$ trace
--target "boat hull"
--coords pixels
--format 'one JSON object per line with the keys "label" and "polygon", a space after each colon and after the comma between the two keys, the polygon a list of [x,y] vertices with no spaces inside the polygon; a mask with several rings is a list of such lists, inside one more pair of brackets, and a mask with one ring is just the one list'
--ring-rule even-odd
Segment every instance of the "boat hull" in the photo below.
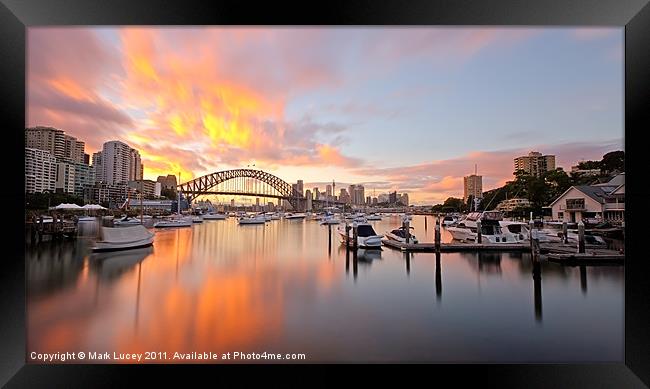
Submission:
{"label": "boat hull", "polygon": [[153,244],[153,237],[139,241],[131,242],[116,245],[114,244],[106,244],[102,242],[97,242],[96,246],[92,248],[92,252],[99,252],[120,251],[148,247]]}

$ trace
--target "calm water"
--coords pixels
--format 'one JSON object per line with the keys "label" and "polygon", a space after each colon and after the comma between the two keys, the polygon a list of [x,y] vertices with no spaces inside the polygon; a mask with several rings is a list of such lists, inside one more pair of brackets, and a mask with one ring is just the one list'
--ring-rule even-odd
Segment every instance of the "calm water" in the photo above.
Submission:
{"label": "calm water", "polygon": [[[346,255],[333,226],[330,247],[327,227],[310,220],[280,220],[261,225],[239,226],[233,218],[222,221],[206,221],[188,228],[157,230],[153,247],[111,254],[89,254],[92,236],[62,243],[44,243],[27,249],[28,351],[45,352],[85,351],[114,352],[176,351],[305,353],[307,362],[333,361],[535,362],[540,361],[619,361],[623,359],[624,267],[565,267],[543,262],[541,280],[533,280],[530,255],[518,253],[445,253],[437,261],[434,253],[405,254],[390,249]],[[420,241],[433,241],[433,218],[429,218],[424,230],[424,216],[414,216],[412,224]],[[380,234],[401,224],[399,217],[388,217],[373,223]],[[443,241],[450,241],[450,236],[443,230]]]}

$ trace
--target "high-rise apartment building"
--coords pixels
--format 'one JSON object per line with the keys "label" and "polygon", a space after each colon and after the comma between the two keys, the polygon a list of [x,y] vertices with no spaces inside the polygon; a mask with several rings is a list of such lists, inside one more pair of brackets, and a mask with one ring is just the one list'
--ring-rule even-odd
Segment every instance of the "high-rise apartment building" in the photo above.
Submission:
{"label": "high-rise apartment building", "polygon": [[57,163],[56,158],[49,152],[41,149],[31,148],[25,148],[25,193],[31,193],[54,192],[56,185]]}
{"label": "high-rise apartment building", "polygon": [[522,156],[514,159],[514,166],[515,172],[521,170],[530,175],[536,176],[538,177],[551,170],[555,170],[555,155],[543,155],[538,152],[532,151],[526,156]]}
{"label": "high-rise apartment building", "polygon": [[320,197],[321,195],[319,191],[318,187],[314,187],[313,190],[314,201],[315,200],[320,200]]}
{"label": "high-rise apartment building", "polygon": [[356,185],[352,184],[354,185],[350,185],[348,189],[350,198],[351,198],[351,204],[359,205],[363,205],[365,202],[365,190],[363,185]]}
{"label": "high-rise apartment building", "polygon": [[92,158],[92,165],[94,169],[95,173],[95,178],[96,182],[105,182],[102,153],[100,150],[99,152],[97,152],[93,153]]}
{"label": "high-rise apartment building", "polygon": [[65,154],[65,138],[64,131],[62,130],[51,127],[38,126],[25,129],[25,147],[47,151],[53,156],[59,158],[64,158]]}
{"label": "high-rise apartment building", "polygon": [[142,180],[143,174],[143,166],[140,157],[139,152],[128,145],[120,141],[111,141],[104,143],[102,151],[93,154],[93,165],[96,170],[96,181],[112,184],[125,183],[135,180]]}
{"label": "high-rise apartment building", "polygon": [[464,177],[464,193],[463,200],[466,202],[470,195],[474,198],[482,198],[482,176],[474,174]]}
{"label": "high-rise apartment building", "polygon": [[84,163],[85,147],[85,142],[77,140],[77,138],[68,135],[64,135],[64,158],[72,161],[78,163]]}
{"label": "high-rise apartment building", "polygon": [[326,184],[326,191],[325,193],[328,199],[330,199],[331,198],[333,193],[332,192],[332,186],[328,184],[327,186]]}
{"label": "high-rise apartment building", "polygon": [[51,127],[37,126],[25,129],[25,143],[26,147],[48,151],[55,157],[61,160],[66,160],[80,163],[84,163],[85,143],[72,136],[66,135],[63,130],[58,129]]}

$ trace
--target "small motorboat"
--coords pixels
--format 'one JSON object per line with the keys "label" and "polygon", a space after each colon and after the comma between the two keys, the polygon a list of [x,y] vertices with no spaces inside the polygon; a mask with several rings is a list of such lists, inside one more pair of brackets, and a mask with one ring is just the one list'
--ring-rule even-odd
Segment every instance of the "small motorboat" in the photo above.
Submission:
{"label": "small motorboat", "polygon": [[322,225],[335,225],[340,224],[340,220],[333,215],[326,215],[322,217],[319,223]]}
{"label": "small motorboat", "polygon": [[371,221],[377,221],[382,220],[382,217],[380,215],[376,214],[371,214],[366,217],[366,220]]}
{"label": "small motorboat", "polygon": [[458,218],[452,215],[448,215],[444,216],[441,222],[441,224],[444,226],[448,226],[453,225],[458,222]]}
{"label": "small motorboat", "polygon": [[112,251],[132,249],[151,246],[153,243],[154,234],[141,225],[137,225],[120,228],[102,227],[101,232],[102,240],[96,242],[94,247],[91,249],[95,252],[104,251]]}
{"label": "small motorboat", "polygon": [[192,217],[192,222],[195,223],[202,223],[203,221],[203,217],[199,215],[196,215]]}
{"label": "small motorboat", "polygon": [[265,224],[267,219],[263,216],[261,216],[257,215],[259,216],[244,217],[240,218],[237,222],[241,225],[260,224]]}
{"label": "small motorboat", "polygon": [[142,224],[140,218],[131,217],[127,216],[125,216],[122,218],[117,220],[113,220],[113,224],[116,226],[131,226],[138,225]]}
{"label": "small motorboat", "polygon": [[304,214],[298,213],[294,214],[292,213],[288,213],[286,214],[285,214],[284,218],[288,220],[299,219],[305,219],[306,215]]}
{"label": "small motorboat", "polygon": [[204,215],[203,214],[203,219],[206,220],[224,220],[228,217],[227,216],[226,214],[216,213],[209,213]]}
{"label": "small motorboat", "polygon": [[[392,240],[403,243],[406,243],[407,234],[407,230],[403,227],[396,228],[389,232],[386,232],[385,236],[390,240]],[[409,233],[409,243],[417,244],[419,239],[413,234]],[[410,229],[414,229],[411,226]]]}
{"label": "small motorboat", "polygon": [[170,219],[162,220],[154,224],[155,229],[156,228],[163,228],[184,227],[190,227],[193,223],[194,222],[190,219],[182,218],[174,218]]}
{"label": "small motorboat", "polygon": [[[349,242],[352,242],[353,238],[353,231],[356,226],[357,232],[357,246],[361,248],[376,248],[381,247],[381,243],[382,235],[378,235],[374,230],[371,224],[366,221],[353,222],[348,234]],[[340,225],[336,228],[339,233],[341,241],[344,245],[346,242],[346,237],[345,226]]]}

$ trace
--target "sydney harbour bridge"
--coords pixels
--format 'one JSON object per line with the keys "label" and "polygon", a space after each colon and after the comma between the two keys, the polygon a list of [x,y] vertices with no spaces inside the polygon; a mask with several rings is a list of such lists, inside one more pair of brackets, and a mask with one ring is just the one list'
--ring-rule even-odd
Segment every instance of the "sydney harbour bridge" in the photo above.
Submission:
{"label": "sydney harbour bridge", "polygon": [[[287,200],[294,210],[304,210],[306,205],[306,199],[303,194],[298,192],[293,185],[288,183],[276,176],[261,170],[251,169],[232,169],[208,174],[178,185],[177,188],[190,204],[198,197],[204,195],[234,195],[271,198]],[[313,204],[320,206],[327,202],[324,200],[312,200]],[[329,205],[339,205],[343,203],[329,201]]]}

